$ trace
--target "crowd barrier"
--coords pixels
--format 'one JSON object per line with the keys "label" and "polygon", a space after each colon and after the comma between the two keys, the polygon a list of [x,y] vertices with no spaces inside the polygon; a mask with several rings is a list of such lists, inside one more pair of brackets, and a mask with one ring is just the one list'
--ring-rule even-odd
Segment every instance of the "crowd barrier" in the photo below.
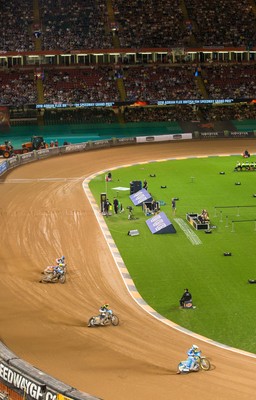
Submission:
{"label": "crowd barrier", "polygon": [[31,162],[47,158],[54,156],[59,156],[73,153],[77,152],[81,152],[104,148],[121,146],[126,145],[133,145],[145,142],[155,142],[177,140],[181,140],[192,139],[192,134],[186,134],[179,134],[156,136],[137,137],[123,138],[114,138],[106,140],[100,140],[92,142],[87,142],[75,144],[70,144],[65,146],[55,147],[51,147],[44,149],[23,154],[18,154],[4,161],[0,165],[0,176],[7,172],[9,170],[15,167]]}
{"label": "crowd barrier", "polygon": [[50,157],[55,156],[98,149],[110,147],[114,147],[126,145],[133,145],[143,143],[151,143],[167,141],[174,141],[195,139],[230,138],[252,138],[256,136],[256,131],[254,132],[228,132],[228,135],[224,132],[205,132],[183,133],[172,134],[168,135],[150,136],[129,137],[121,138],[115,138],[104,140],[93,141],[75,144],[71,144],[64,146],[43,149],[23,154],[19,154],[8,159],[0,164],[0,176],[7,172],[8,170],[26,163]]}
{"label": "crowd barrier", "polygon": [[63,396],[63,400],[100,400],[100,399],[79,391],[70,386],[65,384],[46,374],[19,358],[12,352],[0,341],[0,381],[5,387],[8,393],[8,387],[20,395],[20,399],[33,400],[56,400]]}

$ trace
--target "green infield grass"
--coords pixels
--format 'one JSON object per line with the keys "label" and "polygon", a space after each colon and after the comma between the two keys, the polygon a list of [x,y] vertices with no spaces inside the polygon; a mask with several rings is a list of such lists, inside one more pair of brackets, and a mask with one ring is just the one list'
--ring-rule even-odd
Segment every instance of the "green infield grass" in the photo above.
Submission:
{"label": "green infield grass", "polygon": [[[112,182],[105,182],[105,174],[99,175],[90,182],[89,186],[98,204],[100,204],[100,193],[106,193],[111,203],[116,195],[123,208],[124,212],[105,217],[107,225],[138,290],[145,301],[162,315],[185,328],[224,344],[256,353],[256,319],[254,314],[256,305],[256,284],[248,284],[248,279],[256,279],[255,251],[256,235],[256,171],[233,172],[237,161],[244,161],[241,156],[220,157],[192,158],[136,165],[112,171]],[[160,207],[176,229],[175,234],[151,234],[146,222],[150,217],[145,215],[141,206],[135,207],[129,198],[130,192],[114,189],[122,187],[129,188],[132,180],[148,181],[148,190],[154,199],[166,203]],[[200,213],[203,209],[207,209],[212,227],[211,234],[195,230],[186,220],[186,213]],[[193,303],[197,308],[187,310],[179,308],[179,300],[185,288],[189,289],[193,296]],[[129,221],[127,206],[132,206],[135,219]],[[171,201],[173,197],[177,198],[175,216],[171,207]],[[140,232],[138,236],[129,236],[127,231],[136,229]],[[181,228],[182,222],[186,229],[186,234]],[[230,252],[232,256],[224,256],[224,252]],[[198,239],[194,243],[190,237]],[[248,162],[254,161],[252,156]]]}

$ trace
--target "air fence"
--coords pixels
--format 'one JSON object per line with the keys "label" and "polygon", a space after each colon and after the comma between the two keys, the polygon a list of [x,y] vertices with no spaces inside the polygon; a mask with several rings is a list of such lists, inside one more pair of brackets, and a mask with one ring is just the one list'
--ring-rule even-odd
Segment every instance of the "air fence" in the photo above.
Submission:
{"label": "air fence", "polygon": [[[236,213],[236,217],[240,217],[240,213],[242,213],[243,209],[254,208],[256,207],[256,205],[239,205],[235,206],[215,206],[214,209],[214,216],[216,219],[219,210],[219,222],[223,222],[223,211],[226,211],[227,209],[231,209],[235,211]],[[232,232],[235,232],[235,226],[236,224],[245,223],[253,223],[254,231],[256,231],[256,218],[251,218],[253,219],[243,219],[231,220]],[[225,215],[225,227],[228,228],[229,226],[229,215]],[[227,214],[227,213],[228,212],[224,213]]]}
{"label": "air fence", "polygon": [[[21,399],[32,400],[101,400],[78,390],[65,384],[46,374],[19,358],[13,353],[0,341],[0,382],[8,391],[8,388],[19,394]],[[44,149],[23,154],[19,154],[3,161],[0,165],[0,176],[5,174],[10,170],[21,165],[51,157],[61,156],[73,153],[126,145],[133,145],[141,143],[177,140],[192,139],[192,134],[185,134],[154,136],[112,139],[92,142],[88,142]]]}

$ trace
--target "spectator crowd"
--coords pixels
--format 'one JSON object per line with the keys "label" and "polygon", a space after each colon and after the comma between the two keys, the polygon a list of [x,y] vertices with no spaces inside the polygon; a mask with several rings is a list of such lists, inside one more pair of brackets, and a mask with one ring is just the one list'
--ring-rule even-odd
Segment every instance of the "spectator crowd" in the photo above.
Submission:
{"label": "spectator crowd", "polygon": [[[45,103],[64,103],[68,104],[94,102],[147,102],[151,107],[125,108],[116,113],[112,110],[95,109],[45,112],[46,121],[62,121],[69,124],[74,119],[77,123],[82,120],[98,122],[105,121],[109,123],[115,122],[121,113],[125,122],[152,121],[186,121],[194,119],[215,120],[255,118],[255,104],[237,104],[233,106],[191,106],[152,107],[158,101],[212,99],[254,99],[256,90],[256,64],[254,60],[246,62],[234,62],[230,60],[225,63],[202,61],[197,63],[185,58],[181,59],[170,56],[173,48],[182,52],[186,47],[197,46],[204,48],[208,46],[252,48],[256,43],[256,27],[255,2],[250,0],[221,0],[216,3],[205,0],[167,0],[163,2],[135,0],[111,0],[107,2],[102,0],[75,0],[71,3],[67,0],[38,0],[33,3],[10,0],[1,4],[0,20],[2,31],[0,38],[0,53],[15,52],[20,53],[39,49],[43,51],[57,50],[71,53],[76,50],[87,49],[96,49],[107,50],[111,55],[117,42],[120,48],[132,48],[141,53],[135,61],[130,63],[129,52],[120,59],[104,64],[77,65],[65,66],[47,64],[42,67],[44,71],[43,78],[40,82],[35,78],[33,65],[10,66],[0,62],[0,81],[1,89],[0,104],[18,108],[37,103],[39,98]],[[149,63],[143,62],[142,49],[148,50],[154,48],[169,48],[162,61],[156,60]]]}
{"label": "spectator crowd", "polygon": [[68,0],[40,0],[40,11],[42,22],[42,48],[46,50],[57,49],[63,50],[84,49],[93,49],[110,48],[112,45],[110,30],[106,33],[107,17],[106,1],[98,0],[75,0],[71,2]]}
{"label": "spectator crowd", "polygon": [[256,18],[253,6],[254,1],[244,0],[219,0],[217,2],[206,0],[184,0],[188,14],[193,23],[193,28],[192,30],[197,42],[200,46],[224,46],[228,47],[249,46],[255,45],[256,36],[256,32],[255,28],[256,24]]}
{"label": "spectator crowd", "polygon": [[255,45],[256,35],[256,25],[255,4],[254,0],[221,0],[214,2],[207,0],[167,0],[163,1],[145,0],[114,0],[107,2],[103,0],[75,0],[71,2],[67,0],[39,0],[34,2],[11,0],[7,2],[1,1],[0,25],[1,23],[0,51],[26,51],[35,49],[35,39],[40,37],[43,50],[109,49],[114,47],[113,34],[118,37],[121,48],[171,48],[188,47],[192,45],[233,47],[244,46],[251,47]]}
{"label": "spectator crowd", "polygon": [[58,102],[65,103],[100,102],[119,101],[119,94],[116,85],[114,71],[111,66],[107,66],[103,67],[99,66],[92,66],[85,69],[77,69],[73,68],[65,69],[46,69],[44,85],[44,98],[46,103],[56,103]]}

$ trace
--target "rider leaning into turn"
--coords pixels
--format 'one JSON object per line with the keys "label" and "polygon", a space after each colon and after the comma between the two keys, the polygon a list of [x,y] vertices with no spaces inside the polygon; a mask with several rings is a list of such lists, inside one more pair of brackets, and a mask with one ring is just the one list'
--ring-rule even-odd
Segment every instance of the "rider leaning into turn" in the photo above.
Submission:
{"label": "rider leaning into turn", "polygon": [[56,263],[57,265],[53,267],[53,276],[54,278],[63,273],[64,271],[65,265],[66,267],[65,260],[65,256],[62,256],[56,259]]}
{"label": "rider leaning into turn", "polygon": [[54,266],[53,271],[53,277],[57,277],[58,275],[63,273],[63,269],[62,265],[58,264],[60,265]]}
{"label": "rider leaning into turn", "polygon": [[99,310],[100,314],[101,325],[104,325],[105,321],[107,320],[109,316],[112,312],[109,308],[109,304],[107,303],[105,303],[105,304],[101,306]]}
{"label": "rider leaning into turn", "polygon": [[55,265],[54,270],[60,273],[64,271],[65,272],[66,265],[65,260],[65,256],[63,256],[61,257],[56,259],[56,267]]}
{"label": "rider leaning into turn", "polygon": [[188,357],[187,360],[187,366],[188,370],[194,369],[193,368],[197,360],[197,358],[201,356],[201,352],[198,346],[196,345],[192,345],[192,346],[187,352]]}

